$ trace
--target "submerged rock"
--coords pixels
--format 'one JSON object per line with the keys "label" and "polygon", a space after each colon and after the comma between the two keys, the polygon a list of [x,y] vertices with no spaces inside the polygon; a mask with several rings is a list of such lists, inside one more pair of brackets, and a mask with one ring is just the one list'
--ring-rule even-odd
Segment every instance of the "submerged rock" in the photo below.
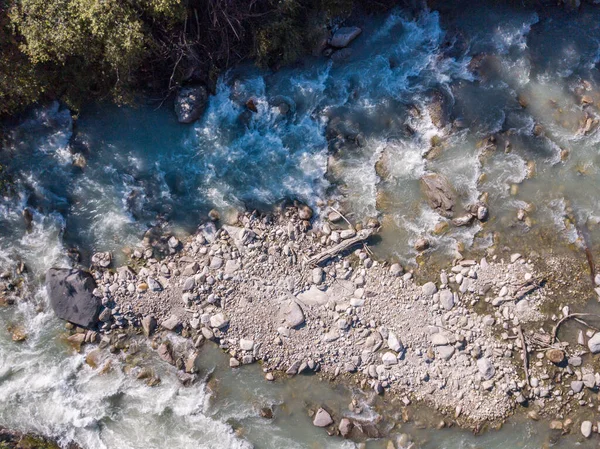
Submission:
{"label": "submerged rock", "polygon": [[70,322],[76,325],[87,328],[92,328],[97,325],[101,306],[100,298],[94,296],[93,292],[96,288],[96,283],[90,273],[80,270],[73,269],[51,268],[46,275],[46,285],[50,300],[51,305],[55,313],[59,318]]}
{"label": "submerged rock", "polygon": [[208,92],[205,86],[191,86],[187,87],[181,88],[177,94],[175,101],[175,112],[179,122],[187,124],[195,121],[201,117],[205,110],[208,102]]}
{"label": "submerged rock", "polygon": [[330,40],[329,44],[333,47],[339,48],[343,48],[347,46],[357,37],[362,33],[362,29],[358,27],[342,27],[337,30],[334,34]]}

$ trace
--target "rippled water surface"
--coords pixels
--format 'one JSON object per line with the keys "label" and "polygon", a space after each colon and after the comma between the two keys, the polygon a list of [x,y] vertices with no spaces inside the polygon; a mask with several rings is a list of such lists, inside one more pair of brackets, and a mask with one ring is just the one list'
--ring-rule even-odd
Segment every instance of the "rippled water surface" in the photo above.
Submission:
{"label": "rippled water surface", "polygon": [[[205,381],[184,389],[170,368],[154,362],[162,374],[163,384],[153,389],[126,375],[125,362],[114,361],[116,368],[104,376],[86,364],[84,355],[71,353],[61,340],[61,324],[44,307],[46,298],[38,283],[49,266],[71,264],[66,250],[77,247],[85,261],[93,251],[110,250],[122,259],[122,249],[135,246],[147,228],[161,223],[178,233],[191,232],[213,207],[225,217],[243,207],[267,209],[284,198],[298,198],[325,212],[329,201],[356,221],[376,216],[383,225],[380,254],[415,263],[414,241],[423,235],[432,241],[431,253],[450,258],[463,244],[467,250],[506,245],[545,252],[544,242],[567,246],[587,236],[596,256],[600,232],[600,150],[599,117],[600,12],[586,5],[577,15],[554,9],[549,14],[507,7],[472,4],[452,11],[423,13],[415,17],[401,11],[363,22],[364,33],[352,44],[352,53],[346,60],[306,59],[296,66],[272,74],[242,66],[223,75],[202,119],[191,125],[178,125],[171,108],[143,104],[134,109],[92,104],[74,122],[68,110],[56,103],[40,107],[8,131],[0,156],[11,181],[10,194],[0,200],[0,269],[13,270],[20,259],[28,265],[29,301],[0,313],[0,424],[74,440],[87,448],[232,447],[280,448],[285,447],[354,447],[312,427],[303,407],[326,397],[341,414],[352,395],[301,379],[274,386],[264,383],[257,367],[231,373],[217,353],[204,354],[207,372],[214,367],[221,381],[212,395]],[[466,448],[538,448],[548,437],[545,425],[513,423],[504,430],[476,438],[460,431],[411,432],[423,447]],[[445,219],[430,209],[419,188],[419,178],[430,172],[445,174],[459,195],[458,213],[470,203],[487,200],[491,220],[465,227],[440,227]],[[24,343],[12,343],[6,326],[24,322],[30,338]],[[272,424],[257,416],[256,406],[265,403],[281,405]],[[33,225],[28,233],[22,215],[25,208],[33,213]],[[259,112],[249,112],[244,103],[253,97]],[[283,102],[290,107],[285,115],[278,106]]]}

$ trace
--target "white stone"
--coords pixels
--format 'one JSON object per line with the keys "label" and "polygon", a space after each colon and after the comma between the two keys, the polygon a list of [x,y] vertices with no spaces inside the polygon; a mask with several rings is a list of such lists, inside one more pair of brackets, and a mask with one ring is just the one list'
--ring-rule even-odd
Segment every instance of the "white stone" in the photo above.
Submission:
{"label": "white stone", "polygon": [[593,354],[599,353],[600,351],[600,332],[596,333],[594,336],[588,340],[588,347]]}

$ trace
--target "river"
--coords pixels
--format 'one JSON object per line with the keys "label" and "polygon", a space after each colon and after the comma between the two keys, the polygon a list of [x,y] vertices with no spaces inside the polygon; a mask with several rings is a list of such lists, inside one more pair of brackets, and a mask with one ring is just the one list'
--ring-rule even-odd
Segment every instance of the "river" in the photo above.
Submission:
{"label": "river", "polygon": [[[508,246],[523,252],[573,251],[581,247],[581,228],[591,243],[600,241],[600,133],[597,121],[600,116],[600,11],[586,4],[578,14],[551,8],[543,13],[515,7],[470,3],[442,13],[427,11],[415,17],[400,10],[357,23],[364,29],[345,61],[308,57],[293,67],[273,73],[246,66],[234,68],[221,77],[203,118],[191,125],[180,125],[169,107],[142,100],[136,108],[97,104],[87,106],[76,120],[58,103],[39,106],[10,129],[0,152],[0,162],[11,180],[10,193],[0,200],[0,271],[14,273],[20,260],[27,266],[25,300],[0,310],[0,426],[49,435],[65,444],[72,439],[86,449],[187,447],[226,448],[350,448],[355,446],[313,427],[305,409],[323,402],[343,414],[351,398],[359,393],[301,377],[285,382],[267,383],[256,366],[231,372],[223,355],[209,348],[203,352],[204,381],[183,388],[173,369],[143,350],[144,358],[161,373],[161,385],[151,388],[127,375],[127,361],[112,355],[114,368],[107,373],[86,364],[85,354],[75,353],[63,340],[64,327],[51,313],[41,281],[48,267],[73,265],[67,250],[77,248],[85,265],[94,251],[112,251],[121,262],[150,226],[161,225],[184,237],[215,207],[225,219],[244,207],[267,210],[285,198],[299,199],[324,212],[326,203],[335,204],[353,221],[375,216],[383,225],[382,239],[375,249],[381,257],[394,257],[407,266],[428,257],[449,260],[460,250],[476,252]],[[552,438],[546,424],[514,419],[501,430],[476,437],[453,428],[436,431],[404,427],[423,448],[538,448]],[[491,220],[437,232],[443,219],[426,205],[418,181],[427,172],[443,173],[452,183],[463,207],[486,195]],[[23,326],[28,339],[13,343],[8,328],[15,324]],[[431,96],[441,98],[444,116],[440,121],[431,112]],[[431,249],[419,256],[413,244],[424,235],[430,240]],[[259,418],[257,408],[275,404],[275,420]],[[26,206],[34,221],[29,233],[21,215]],[[244,102],[253,96],[258,112],[249,114]],[[577,438],[569,436],[553,447],[572,447]],[[284,115],[276,105],[283,100],[291,107]],[[375,440],[368,447],[385,447],[386,440]],[[497,136],[492,146],[484,138]]]}

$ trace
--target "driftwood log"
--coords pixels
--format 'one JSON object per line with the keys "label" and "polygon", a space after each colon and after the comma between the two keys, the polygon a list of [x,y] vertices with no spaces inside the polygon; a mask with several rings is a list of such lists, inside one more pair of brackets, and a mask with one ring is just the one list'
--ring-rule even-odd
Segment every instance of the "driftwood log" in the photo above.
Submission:
{"label": "driftwood log", "polygon": [[310,265],[320,265],[328,261],[328,260],[345,251],[357,244],[365,241],[377,231],[374,229],[371,228],[359,230],[354,237],[344,240],[338,244],[323,251],[307,259],[306,263]]}

